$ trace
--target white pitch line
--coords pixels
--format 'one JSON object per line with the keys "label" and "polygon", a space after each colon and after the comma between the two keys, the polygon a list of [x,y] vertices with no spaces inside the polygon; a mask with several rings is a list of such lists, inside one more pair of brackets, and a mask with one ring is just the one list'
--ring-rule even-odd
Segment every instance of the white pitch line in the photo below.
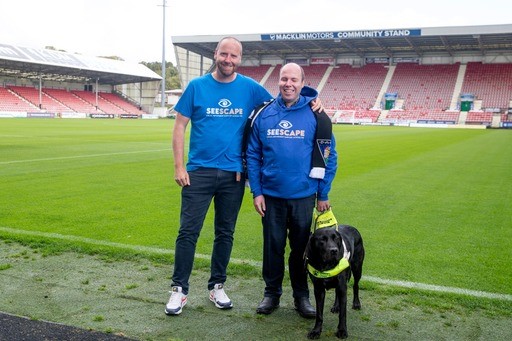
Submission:
{"label": "white pitch line", "polygon": [[[20,230],[7,227],[0,227],[0,231],[21,235],[25,235],[42,237],[70,241],[74,241],[94,245],[113,247],[154,254],[163,254],[174,255],[174,249],[166,249],[160,248],[126,244],[99,240],[84,237],[69,235],[65,235],[54,233],[35,231]],[[239,264],[244,264],[252,266],[261,267],[261,262],[258,262],[250,260],[244,260],[231,258],[230,261]],[[205,259],[209,260],[212,256],[196,253],[194,257],[201,259]]]}
{"label": "white pitch line", "polygon": [[122,152],[110,153],[93,154],[83,155],[78,155],[63,157],[42,158],[36,159],[20,160],[4,161],[0,162],[0,166],[1,165],[23,163],[49,161],[63,160],[72,159],[86,158],[119,155],[144,153],[168,151],[171,149],[169,148],[166,149],[149,150],[137,151]]}
{"label": "white pitch line", "polygon": [[512,301],[512,295],[504,294],[493,293],[481,291],[458,288],[426,284],[413,282],[393,280],[383,279],[378,277],[370,276],[363,276],[365,280],[376,283],[409,288],[419,289],[429,291],[433,291],[447,293],[451,293],[471,296],[476,297],[490,298],[494,299]]}
{"label": "white pitch line", "polygon": [[[487,298],[508,301],[512,301],[512,295],[495,293],[451,287],[404,281],[392,280],[371,276],[363,276],[364,280],[380,284],[431,291],[446,293],[450,293],[475,297]],[[175,250],[136,245],[132,245],[105,241],[97,240],[83,237],[36,231],[31,231],[21,230],[5,227],[0,227],[0,230],[11,234],[26,235],[57,239],[69,241],[75,241],[95,245],[114,247],[155,254],[166,254],[173,255]],[[247,260],[231,258],[230,262],[258,267],[262,266],[261,262],[257,262],[252,260]],[[196,258],[209,260],[211,256],[203,254],[196,253]]]}

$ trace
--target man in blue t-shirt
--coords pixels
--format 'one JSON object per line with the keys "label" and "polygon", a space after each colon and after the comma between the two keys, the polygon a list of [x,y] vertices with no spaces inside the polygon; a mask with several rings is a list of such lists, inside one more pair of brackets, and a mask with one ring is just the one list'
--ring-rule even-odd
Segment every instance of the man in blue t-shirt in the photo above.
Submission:
{"label": "man in blue t-shirt", "polygon": [[[176,315],[181,313],[182,307],[186,304],[189,287],[189,278],[192,270],[196,245],[210,202],[214,198],[215,216],[215,236],[211,260],[211,275],[208,281],[209,298],[219,309],[230,309],[233,305],[223,289],[233,244],[233,237],[237,218],[244,194],[245,180],[242,169],[241,147],[244,125],[251,111],[259,104],[272,98],[267,90],[252,79],[235,72],[241,62],[242,45],[236,38],[226,37],[219,42],[214,53],[215,70],[211,73],[197,78],[191,81],[175,107],[177,114],[174,127],[172,140],[174,159],[174,178],[177,184],[182,187],[181,200],[180,228],[176,241],[174,270],[171,286],[171,296],[165,308],[166,315]],[[185,167],[185,130],[190,121],[191,127],[188,160]]]}

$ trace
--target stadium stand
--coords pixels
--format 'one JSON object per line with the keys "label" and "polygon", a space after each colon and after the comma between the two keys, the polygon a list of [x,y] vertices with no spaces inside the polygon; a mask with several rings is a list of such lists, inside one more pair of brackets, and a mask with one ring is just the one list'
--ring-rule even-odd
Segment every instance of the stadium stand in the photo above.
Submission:
{"label": "stadium stand", "polygon": [[415,122],[430,123],[443,123],[454,124],[459,122],[460,111],[455,111],[451,112],[438,110],[417,111],[397,110],[390,110],[385,117],[388,122],[394,122],[411,123]]}
{"label": "stadium stand", "polygon": [[327,110],[327,114],[331,116],[332,121],[336,123],[377,123],[378,119],[381,114],[381,110],[377,109],[377,110],[332,110]]}
{"label": "stadium stand", "polygon": [[32,87],[14,86],[9,86],[8,89],[15,93],[19,96],[22,97],[36,107],[44,110],[56,112],[69,112],[73,110],[61,103],[55,99],[42,92],[40,97],[38,89]]}
{"label": "stadium stand", "polygon": [[[461,117],[459,110],[447,110],[454,95],[460,63],[433,65],[421,65],[417,63],[398,63],[386,88],[385,80],[390,70],[389,66],[377,63],[373,63],[358,67],[342,64],[331,67],[326,64],[304,66],[307,77],[307,85],[318,89],[325,107],[336,122],[343,123],[375,123],[380,121],[398,123],[426,122],[459,123]],[[43,88],[41,92],[41,106],[39,106],[39,93],[38,88],[8,85],[0,88],[0,111],[35,111],[39,110],[57,112],[105,113],[115,115],[132,114],[141,115],[140,108],[115,94],[106,92],[99,92],[96,105],[96,94],[90,91]],[[485,64],[470,62],[463,76],[463,84],[461,92],[473,93],[486,107],[507,108],[512,97],[512,64]],[[272,66],[263,65],[254,67],[248,66],[240,67],[239,72],[260,81],[265,81],[265,85],[271,94],[278,95],[278,76],[281,65]],[[491,126],[493,119],[493,111],[470,110],[460,123]],[[384,92],[397,92],[400,106],[382,115],[378,96]],[[499,122],[512,122],[512,115],[499,112]]]}
{"label": "stadium stand", "polygon": [[107,101],[118,107],[124,111],[124,112],[132,114],[140,114],[141,112],[140,108],[136,106],[117,95],[112,93],[102,92],[98,95]]}
{"label": "stadium stand", "polygon": [[[166,117],[167,108],[156,104],[162,78],[142,63],[133,63],[109,58],[93,57],[53,50],[11,45],[7,43],[0,43],[0,117],[88,118],[115,118],[123,115],[132,117],[135,113],[141,117],[152,114],[156,117]],[[89,97],[103,93],[115,94],[111,97],[107,95],[98,99],[98,103]],[[73,91],[82,89],[86,91],[73,93]]]}
{"label": "stadium stand", "polygon": [[269,91],[272,96],[276,96],[279,92],[278,84],[280,67],[281,69],[282,65],[283,64],[279,64],[274,67],[274,68],[264,83],[265,88]]}
{"label": "stadium stand", "polygon": [[328,65],[324,64],[313,64],[315,65],[303,66],[306,75],[305,84],[306,85],[316,89],[318,89],[321,81],[324,76],[325,75],[328,68]]}
{"label": "stadium stand", "polygon": [[397,93],[399,98],[403,99],[403,109],[413,113],[425,113],[431,110],[445,110],[449,109],[452,96],[457,78],[460,63],[441,65],[422,65],[415,63],[398,63],[387,91],[393,93]]}
{"label": "stadium stand", "polygon": [[97,109],[91,104],[85,101],[71,92],[63,89],[43,89],[43,92],[55,98],[76,112],[91,113],[98,113]]}
{"label": "stadium stand", "polygon": [[[328,72],[328,65],[318,65],[302,66],[310,79],[306,84],[319,89],[322,101],[331,116],[338,122],[360,122],[373,123],[377,122],[380,115],[379,94],[385,91],[398,93],[405,107],[390,111],[386,117],[387,121],[398,122],[415,122],[419,121],[430,122],[459,123],[459,111],[446,111],[449,107],[452,98],[460,64],[436,65],[420,65],[416,63],[407,63],[397,64],[388,87],[384,83],[390,68],[383,64],[374,63],[359,67],[355,67],[345,64],[338,65]],[[265,83],[266,88],[273,94],[277,94],[278,90],[277,86],[279,70],[282,65],[277,65],[273,70]],[[240,71],[250,75],[262,74],[262,67],[254,67],[254,71],[249,67],[245,67]],[[471,115],[467,122],[478,122]],[[329,76],[324,84],[319,84],[325,76]],[[488,120],[482,120],[483,124]]]}
{"label": "stadium stand", "polygon": [[270,67],[270,65],[263,65],[259,66],[240,66],[238,70],[241,74],[248,76],[252,78],[258,82],[261,82],[263,78],[266,74]]}
{"label": "stadium stand", "polygon": [[38,109],[35,105],[29,102],[22,97],[13,92],[6,88],[0,86],[0,111],[13,112],[21,112],[34,111]]}
{"label": "stadium stand", "polygon": [[[413,123],[475,125],[512,128],[512,24],[444,28],[420,28],[389,31],[379,30],[346,31],[315,33],[302,32],[286,34],[258,34],[236,35],[244,45],[244,60],[238,71],[258,81],[273,95],[277,96],[279,70],[284,63],[295,62],[303,66],[306,73],[306,84],[317,89],[324,106],[335,122],[362,124],[409,124]],[[166,107],[156,108],[155,104],[161,78],[146,67],[107,59],[92,59],[55,51],[39,50],[35,53],[30,49],[6,44],[0,51],[0,117],[22,117],[11,112],[24,112],[27,117],[42,117],[38,113],[54,114],[70,112],[66,117],[118,117],[156,113],[161,117],[166,116]],[[183,91],[191,79],[211,70],[215,48],[221,36],[172,37]],[[75,67],[82,64],[88,67]]]}
{"label": "stadium stand", "polygon": [[[462,116],[459,108],[451,108],[453,99],[458,97],[463,92],[474,93],[479,100],[482,95],[482,102],[489,103],[500,110],[507,108],[512,95],[512,64],[495,64],[491,66],[478,63],[468,63],[467,69],[461,67],[461,63],[422,65],[418,63],[407,62],[397,64],[393,69],[385,64],[373,63],[358,67],[342,64],[330,68],[327,64],[303,66],[307,76],[307,85],[318,89],[323,103],[332,119],[339,123],[374,123],[378,122],[397,123],[433,123],[482,125],[491,126],[493,119],[493,113],[482,110],[472,110]],[[275,66],[243,67],[239,71],[256,79],[264,80],[265,75],[271,71],[264,85],[275,96],[278,92],[278,77],[281,64]],[[385,92],[397,93],[399,105],[387,112],[382,110],[382,99],[378,97]],[[499,122],[509,122],[510,115],[503,114],[498,117]],[[463,90],[457,90],[458,81],[464,84]],[[384,83],[387,76],[389,76],[389,84]]]}
{"label": "stadium stand", "polygon": [[375,103],[387,73],[387,70],[383,64],[370,64],[360,67],[355,67],[345,64],[341,64],[334,67],[326,83],[321,92],[322,98],[327,108],[338,110],[355,110],[364,111],[373,107]]}
{"label": "stadium stand", "polygon": [[[329,114],[338,122],[376,123],[381,115],[379,94],[386,92],[396,92],[401,99],[401,107],[389,111],[385,117],[387,122],[400,122],[409,123],[413,122],[458,123],[460,112],[456,110],[448,110],[453,96],[460,66],[460,63],[441,65],[421,65],[417,63],[401,63],[396,66],[387,88],[384,80],[391,70],[386,64],[373,63],[358,67],[345,64],[341,64],[329,69],[328,65],[317,65],[303,66],[308,80],[307,85],[317,88],[320,92],[321,98]],[[278,92],[277,84],[280,65],[276,65],[265,83],[266,88],[276,96]],[[263,73],[269,71],[268,67],[246,67],[239,70],[260,79],[264,77]],[[472,124],[488,124],[488,118],[471,114],[465,121]],[[329,76],[324,84],[320,84],[322,79]]]}
{"label": "stadium stand", "polygon": [[75,90],[69,91],[64,89],[50,88],[43,88],[41,92],[41,105],[39,105],[40,99],[38,89],[32,87],[16,86],[8,86],[6,87],[0,87],[0,111],[29,112],[35,112],[39,110],[57,113],[71,112],[84,113],[104,113],[118,115],[122,114],[141,115],[142,113],[141,109],[118,95],[104,92],[98,93],[98,106],[96,107],[96,94],[88,91]]}
{"label": "stadium stand", "polygon": [[109,93],[98,93],[98,105],[96,108],[96,94],[91,92],[78,90],[67,91],[63,89],[47,88],[43,88],[41,92],[41,105],[39,105],[40,99],[38,89],[32,87],[16,86],[10,86],[6,87],[0,87],[0,111],[27,112],[47,111],[57,113],[73,112],[82,113],[104,113],[118,115],[124,114],[141,115],[142,113],[141,109],[115,94]]}
{"label": "stadium stand", "polygon": [[73,90],[72,93],[83,100],[87,102],[94,107],[96,107],[104,113],[118,115],[123,114],[127,114],[127,112],[113,103],[107,100],[98,92],[97,101],[96,100],[96,94],[88,91]]}
{"label": "stadium stand", "polygon": [[493,113],[491,112],[473,111],[469,111],[467,114],[466,121],[465,119],[465,124],[476,124],[490,126],[492,121],[493,115]]}
{"label": "stadium stand", "polygon": [[[512,108],[512,23],[479,26],[422,28],[390,30],[368,30],[279,33],[236,35],[243,43],[245,65],[238,70],[258,81],[274,96],[278,94],[277,81],[280,66],[288,62],[296,62],[305,68],[307,84],[317,88],[323,103],[334,121],[342,123],[402,124],[476,125],[512,128],[512,124],[503,125],[509,121]],[[173,37],[173,44],[181,73],[186,74],[185,83],[212,64],[211,57],[221,36]]]}
{"label": "stadium stand", "polygon": [[481,107],[488,108],[507,108],[512,97],[512,64],[505,64],[501,63],[495,64],[484,64],[480,62],[468,62],[462,90],[462,92],[475,94],[477,100],[482,100]]}
{"label": "stadium stand", "polygon": [[506,113],[505,113],[501,115],[501,121],[504,122],[512,122],[512,114]]}

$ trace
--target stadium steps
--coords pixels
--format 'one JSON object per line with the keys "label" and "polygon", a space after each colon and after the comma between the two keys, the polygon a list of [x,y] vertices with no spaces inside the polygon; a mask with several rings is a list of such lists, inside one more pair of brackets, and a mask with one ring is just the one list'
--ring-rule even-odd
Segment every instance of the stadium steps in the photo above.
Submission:
{"label": "stadium steps", "polygon": [[458,71],[456,83],[454,88],[450,105],[450,110],[457,110],[457,108],[464,81],[464,78],[466,73],[467,65],[463,64],[461,64]]}
{"label": "stadium steps", "polygon": [[[391,65],[388,67],[388,71],[385,78],[380,91],[374,104],[374,107],[380,107],[380,103],[382,102],[382,99],[387,90],[392,79],[395,71],[396,70],[396,66],[395,65]],[[387,115],[387,110],[386,113]]]}
{"label": "stadium steps", "polygon": [[329,66],[325,71],[325,72],[323,76],[318,85],[317,90],[320,94],[325,85],[331,73],[334,68],[334,66]]}
{"label": "stadium steps", "polygon": [[276,67],[277,66],[271,66],[266,72],[263,76],[260,82],[261,85],[264,85],[267,81],[270,76]]}
{"label": "stadium steps", "polygon": [[386,119],[389,112],[389,110],[382,110],[380,115],[379,116],[377,120],[378,122],[382,121]]}
{"label": "stadium steps", "polygon": [[459,117],[458,125],[459,124],[465,124],[467,118],[468,112],[461,111]]}
{"label": "stadium steps", "polygon": [[500,127],[501,119],[501,114],[499,113],[495,114],[494,114],[492,118],[491,125],[492,128],[498,128]]}

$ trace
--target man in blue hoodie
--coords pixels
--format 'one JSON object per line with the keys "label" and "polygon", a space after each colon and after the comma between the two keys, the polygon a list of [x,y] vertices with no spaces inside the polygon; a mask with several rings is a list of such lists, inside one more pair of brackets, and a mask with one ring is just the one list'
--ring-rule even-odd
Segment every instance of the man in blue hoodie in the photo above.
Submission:
{"label": "man in blue hoodie", "polygon": [[[315,318],[315,310],[310,303],[307,274],[304,264],[303,255],[308,241],[314,208],[323,211],[330,207],[328,195],[337,167],[337,155],[329,119],[329,135],[327,144],[318,145],[318,116],[326,113],[314,113],[308,103],[317,97],[317,91],[304,85],[304,70],[294,62],[283,66],[280,71],[279,88],[280,92],[276,100],[262,110],[254,120],[247,150],[247,161],[248,175],[255,208],[262,218],[263,232],[263,265],[262,274],[266,285],[263,298],[256,310],[258,314],[269,314],[279,306],[285,267],[285,252],[287,235],[290,242],[290,252],[288,263],[295,308],[302,317]],[[312,155],[316,147],[322,148],[322,167],[317,167],[312,171]]]}

